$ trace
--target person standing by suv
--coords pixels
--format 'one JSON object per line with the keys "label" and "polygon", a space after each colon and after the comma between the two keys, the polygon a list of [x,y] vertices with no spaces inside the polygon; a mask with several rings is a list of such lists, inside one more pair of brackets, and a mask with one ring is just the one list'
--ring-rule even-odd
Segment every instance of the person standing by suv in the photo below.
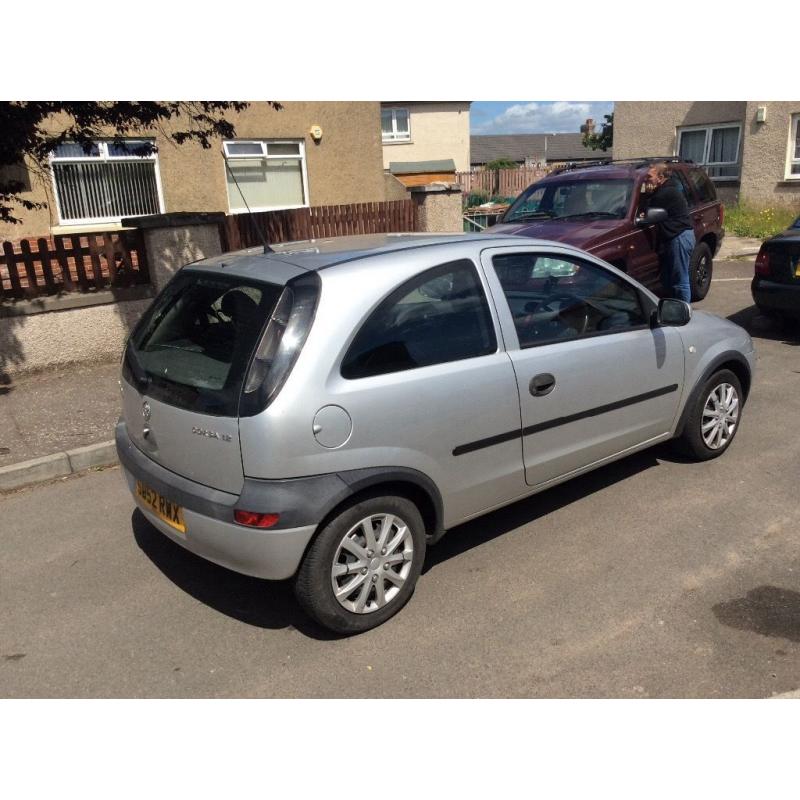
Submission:
{"label": "person standing by suv", "polygon": [[662,286],[668,295],[688,303],[692,300],[689,273],[690,260],[696,241],[687,201],[681,188],[672,175],[672,170],[667,162],[659,162],[650,167],[647,174],[648,186],[652,187],[648,207],[665,209],[668,216],[665,221],[658,223],[660,244],[659,253]]}

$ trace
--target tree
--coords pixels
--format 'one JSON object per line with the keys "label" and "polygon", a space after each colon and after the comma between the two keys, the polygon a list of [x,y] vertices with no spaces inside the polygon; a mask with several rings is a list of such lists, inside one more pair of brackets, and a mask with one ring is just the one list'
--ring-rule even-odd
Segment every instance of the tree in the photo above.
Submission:
{"label": "tree", "polygon": [[503,157],[486,163],[484,169],[487,170],[514,169],[518,169],[519,164],[509,158]]}
{"label": "tree", "polygon": [[[122,139],[129,135],[140,136],[147,132],[159,132],[177,145],[193,141],[208,149],[216,138],[234,138],[234,125],[224,117],[226,113],[243,111],[249,104],[244,102],[222,101],[187,101],[165,102],[137,101],[77,102],[49,101],[45,102],[5,101],[0,104],[0,223],[18,223],[22,221],[14,214],[18,207],[27,210],[46,208],[46,203],[32,201],[22,196],[27,187],[24,178],[26,169],[45,181],[49,178],[49,155],[59,145],[67,141],[79,144],[88,155],[97,138],[110,138],[118,145],[123,145]],[[146,142],[129,150],[134,155],[148,155],[157,149],[152,143]],[[266,101],[275,111],[283,108],[279,102]]]}
{"label": "tree", "polygon": [[604,115],[605,121],[602,125],[600,133],[596,133],[588,130],[583,129],[583,135],[582,142],[584,146],[593,150],[599,150],[606,151],[613,146],[613,113]]}

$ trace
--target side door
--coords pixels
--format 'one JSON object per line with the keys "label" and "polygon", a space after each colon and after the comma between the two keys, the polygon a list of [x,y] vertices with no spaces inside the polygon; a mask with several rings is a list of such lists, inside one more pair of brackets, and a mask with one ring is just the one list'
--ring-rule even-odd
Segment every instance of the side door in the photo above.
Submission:
{"label": "side door", "polygon": [[627,273],[653,291],[658,292],[660,288],[660,268],[659,264],[657,230],[656,225],[638,226],[635,223],[638,214],[645,210],[647,204],[646,196],[643,192],[644,186],[644,181],[639,181],[634,192],[634,200],[632,204],[632,213],[629,218],[632,229],[628,242],[626,255],[627,267]]}
{"label": "side door", "polygon": [[698,167],[693,167],[688,170],[688,182],[691,186],[694,196],[689,202],[696,239],[699,243],[707,232],[716,232],[720,225],[720,207],[717,201],[716,190],[713,183],[702,169]]}
{"label": "side door", "polygon": [[554,248],[494,248],[483,251],[482,259],[497,305],[507,349],[514,367],[519,392],[526,482],[534,486],[545,484],[595,463],[669,436],[677,412],[684,375],[684,352],[680,334],[673,328],[650,328],[651,302],[628,278],[602,263]]}
{"label": "side door", "polygon": [[399,465],[419,470],[435,482],[443,497],[446,527],[526,493],[521,450],[519,402],[513,367],[502,345],[496,314],[487,294],[484,276],[472,259],[462,259],[432,267],[399,284],[365,319],[347,348],[330,388],[334,398],[353,418],[353,430],[346,451],[360,463],[374,466]]}

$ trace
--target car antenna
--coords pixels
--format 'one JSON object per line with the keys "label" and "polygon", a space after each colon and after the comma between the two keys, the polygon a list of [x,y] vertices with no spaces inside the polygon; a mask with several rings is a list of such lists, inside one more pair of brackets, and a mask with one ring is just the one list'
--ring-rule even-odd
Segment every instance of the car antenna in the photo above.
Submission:
{"label": "car antenna", "polygon": [[226,168],[229,174],[233,180],[241,196],[253,224],[262,242],[264,254],[275,252],[269,245],[259,225],[258,225],[234,174],[230,167],[223,145],[222,153]]}

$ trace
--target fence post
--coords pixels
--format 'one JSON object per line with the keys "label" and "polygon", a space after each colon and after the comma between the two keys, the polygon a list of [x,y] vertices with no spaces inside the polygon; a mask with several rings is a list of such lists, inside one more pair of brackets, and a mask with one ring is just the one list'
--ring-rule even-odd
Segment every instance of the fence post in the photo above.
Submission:
{"label": "fence post", "polygon": [[425,232],[463,232],[462,203],[462,190],[458,183],[433,183],[428,185],[408,187],[415,207],[415,230]]}
{"label": "fence post", "polygon": [[158,292],[181,266],[202,259],[222,254],[220,226],[226,215],[221,212],[173,212],[165,214],[122,219],[122,226],[138,228],[142,234],[151,283]]}

